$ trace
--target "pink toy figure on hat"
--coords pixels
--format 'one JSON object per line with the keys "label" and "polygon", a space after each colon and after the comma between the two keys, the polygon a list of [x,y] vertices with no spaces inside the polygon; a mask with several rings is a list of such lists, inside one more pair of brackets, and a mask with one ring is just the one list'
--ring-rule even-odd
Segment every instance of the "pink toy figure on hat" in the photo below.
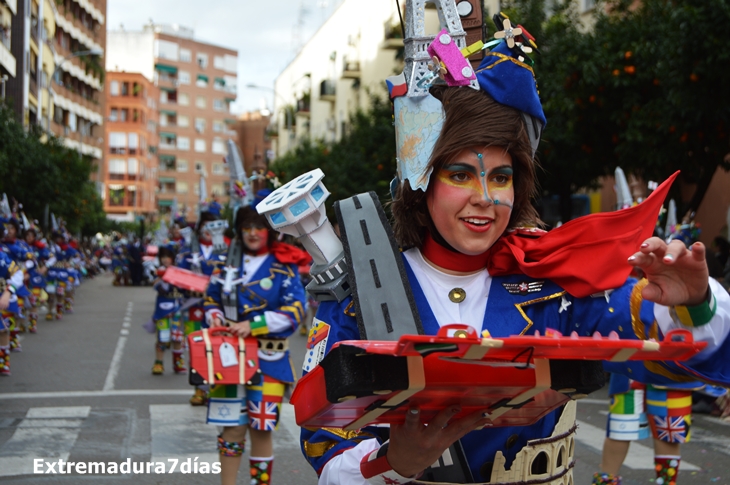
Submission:
{"label": "pink toy figure on hat", "polygon": [[462,54],[456,43],[449,33],[447,29],[442,29],[428,48],[429,55],[437,57],[443,63],[446,68],[444,75],[444,79],[449,86],[464,86],[469,85],[471,80],[475,79],[475,74],[470,64]]}

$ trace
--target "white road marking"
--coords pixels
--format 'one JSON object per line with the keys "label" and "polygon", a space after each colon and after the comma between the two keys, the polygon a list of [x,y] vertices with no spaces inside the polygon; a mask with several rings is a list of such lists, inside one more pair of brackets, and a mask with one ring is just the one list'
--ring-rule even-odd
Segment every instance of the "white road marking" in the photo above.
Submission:
{"label": "white road marking", "polygon": [[[630,444],[629,452],[624,462],[624,466],[637,470],[654,470],[654,452],[652,448],[635,441]],[[597,427],[582,421],[577,420],[578,428],[576,432],[576,440],[582,444],[594,449],[599,455],[601,454],[605,437],[605,429]],[[682,459],[681,470],[686,471],[696,471],[702,468]]]}
{"label": "white road marking", "polygon": [[150,405],[151,461],[168,463],[167,459],[176,459],[181,461],[198,457],[197,463],[207,462],[212,463],[220,461],[216,446],[218,432],[217,427],[205,423],[207,407],[194,407],[187,404],[174,404],[172,405]]}
{"label": "white road marking", "polygon": [[123,335],[119,337],[115,351],[110,366],[105,382],[103,389],[105,391],[114,390],[114,381],[118,372],[120,367],[122,354],[127,340],[126,336]]}
{"label": "white road marking", "polygon": [[0,449],[0,476],[12,476],[33,474],[33,459],[39,459],[49,461],[61,459],[67,460],[80,432],[84,420],[89,414],[90,410],[89,406],[72,407],[30,408],[10,439]]}
{"label": "white road marking", "polygon": [[[118,340],[117,344],[103,388],[104,391],[109,391],[114,389],[114,382],[119,370],[124,349],[127,339],[126,335],[128,335],[129,331],[123,328],[120,332],[121,335]],[[133,306],[133,302],[128,302],[128,313],[131,313]]]}
{"label": "white road marking", "polygon": [[71,407],[46,407],[30,408],[26,414],[26,418],[85,418],[89,416],[90,412],[90,406],[73,406]]}
{"label": "white road marking", "polygon": [[0,401],[12,399],[42,399],[65,398],[102,397],[141,396],[191,396],[191,390],[181,390],[177,389],[173,390],[147,389],[124,389],[125,390],[79,391],[36,392],[26,392],[0,393]]}

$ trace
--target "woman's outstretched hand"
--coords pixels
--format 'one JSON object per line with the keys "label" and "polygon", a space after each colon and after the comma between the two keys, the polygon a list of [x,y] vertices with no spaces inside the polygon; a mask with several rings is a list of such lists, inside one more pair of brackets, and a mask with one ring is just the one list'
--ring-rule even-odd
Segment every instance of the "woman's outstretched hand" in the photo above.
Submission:
{"label": "woman's outstretched hand", "polygon": [[709,272],[705,257],[705,245],[699,242],[692,244],[688,249],[682,241],[674,240],[668,244],[658,237],[649,238],[641,245],[640,250],[628,259],[628,263],[641,269],[650,283],[642,291],[642,298],[667,306],[674,306],[678,305],[695,306],[706,300],[709,289]]}
{"label": "woman's outstretched hand", "polygon": [[419,408],[410,408],[406,413],[405,423],[398,425],[391,425],[390,434],[390,441],[387,456],[388,464],[399,474],[406,477],[411,477],[421,472],[436,462],[446,449],[469,432],[489,424],[490,420],[484,417],[482,411],[451,421],[462,409],[456,405],[444,409],[427,424],[422,423]]}

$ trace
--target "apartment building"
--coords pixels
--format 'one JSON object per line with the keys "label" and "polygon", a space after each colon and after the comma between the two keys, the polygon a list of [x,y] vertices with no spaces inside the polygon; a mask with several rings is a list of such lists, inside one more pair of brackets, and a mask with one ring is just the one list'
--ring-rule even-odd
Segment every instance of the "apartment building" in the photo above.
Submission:
{"label": "apartment building", "polygon": [[159,89],[148,79],[140,73],[128,73],[109,71],[106,77],[106,110],[105,137],[107,141],[105,157],[107,161],[103,168],[104,209],[109,218],[122,221],[133,221],[137,216],[148,217],[157,211],[156,195],[158,188],[158,160],[157,155],[158,137],[157,133]]}
{"label": "apartment building", "polygon": [[260,172],[268,170],[268,165],[272,158],[271,145],[270,117],[261,113],[259,110],[242,114],[238,116],[235,126],[235,130],[237,133],[237,143],[241,150],[244,163],[244,168],[249,175],[254,172]]}
{"label": "apartment building", "polygon": [[[101,167],[104,142],[103,128],[104,118],[104,97],[103,93],[104,63],[103,59],[106,45],[105,19],[106,15],[106,0],[52,0],[56,25],[55,33],[51,49],[53,56],[50,63],[54,68],[55,75],[52,80],[50,101],[42,110],[42,119],[47,120],[49,112],[46,106],[50,105],[51,131],[57,136],[62,137],[65,145],[93,158]],[[47,121],[42,121],[43,126],[48,126]],[[43,0],[47,5],[49,0]]]}
{"label": "apartment building", "polygon": [[54,49],[53,41],[56,30],[56,19],[57,15],[56,4],[51,0],[32,0],[19,2],[12,0],[4,4],[0,10],[3,24],[2,35],[3,48],[0,48],[0,57],[3,68],[2,74],[8,77],[4,82],[6,95],[19,119],[26,126],[33,124],[41,124],[48,119],[48,96],[49,80],[55,68],[53,53]]}
{"label": "apartment building", "polygon": [[8,79],[16,77],[16,61],[15,57],[11,51],[11,32],[13,20],[17,13],[17,0],[0,0],[0,93],[3,98],[6,96]]}
{"label": "apartment building", "polygon": [[199,199],[200,175],[205,173],[208,195],[215,193],[222,197],[227,194],[228,171],[223,159],[226,152],[226,139],[237,136],[233,128],[236,119],[230,113],[230,104],[236,100],[237,64],[237,51],[196,40],[192,29],[176,26],[149,24],[141,32],[113,31],[108,32],[109,48],[106,70],[138,72],[152,80],[159,90],[158,110],[159,114],[158,136],[159,182],[158,205],[163,211],[176,198],[192,221],[196,216]]}
{"label": "apartment building", "polygon": [[[370,94],[386,96],[385,78],[403,70],[403,38],[396,0],[344,0],[275,80],[274,140],[273,147],[276,156],[282,155],[297,145],[302,138],[322,139],[328,142],[339,140],[346,131],[350,115],[359,108],[368,109]],[[457,4],[469,41],[473,41],[469,21],[481,32],[481,20],[477,14],[481,8],[481,2],[474,0],[458,0]],[[433,4],[427,4],[424,16],[427,35],[434,35],[440,30],[437,11]],[[493,14],[499,10],[499,0],[486,0],[484,13]]]}

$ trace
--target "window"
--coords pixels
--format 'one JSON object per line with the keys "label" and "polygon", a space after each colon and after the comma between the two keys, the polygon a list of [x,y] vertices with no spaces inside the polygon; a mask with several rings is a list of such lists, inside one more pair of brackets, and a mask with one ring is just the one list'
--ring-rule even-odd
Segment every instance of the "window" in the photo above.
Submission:
{"label": "window", "polygon": [[168,115],[164,113],[162,113],[160,114],[159,125],[163,127],[168,126]]}
{"label": "window", "polygon": [[214,99],[213,104],[213,106],[214,110],[219,111],[225,111],[225,104],[223,100],[219,99]]}
{"label": "window", "polygon": [[582,3],[582,12],[588,11],[589,10],[595,7],[596,1],[597,0],[582,0],[581,5]]}
{"label": "window", "polygon": [[206,69],[208,64],[208,55],[203,53],[198,53],[196,57],[197,62],[198,66],[202,69]]}
{"label": "window", "polygon": [[137,153],[138,145],[138,135],[135,133],[129,133],[128,136],[128,142],[129,154],[135,154]]}
{"label": "window", "polygon": [[109,184],[109,202],[111,206],[124,206],[125,193],[124,186],[120,184]]}
{"label": "window", "polygon": [[204,96],[197,96],[196,101],[196,106],[199,108],[206,108],[206,100]]}
{"label": "window", "polygon": [[124,108],[120,110],[120,119],[118,119],[122,122],[126,122],[128,119],[128,109]]}
{"label": "window", "polygon": [[154,42],[154,49],[155,57],[177,61],[179,57],[179,45],[174,42],[159,39]]}
{"label": "window", "polygon": [[226,153],[225,144],[222,139],[218,138],[215,138],[212,143],[212,152],[215,154],[224,154]]}
{"label": "window", "polygon": [[[126,173],[126,167],[127,165],[125,159],[109,159],[109,174],[112,175],[111,179],[118,178],[123,178]],[[120,175],[122,177],[113,177]]]}
{"label": "window", "polygon": [[137,175],[138,173],[139,167],[138,160],[135,158],[129,158],[127,162],[128,174],[131,175]]}
{"label": "window", "polygon": [[118,111],[116,108],[112,108],[110,112],[110,114],[109,121],[110,121],[114,122],[118,120]]}
{"label": "window", "polygon": [[186,182],[180,181],[176,181],[176,192],[181,194],[185,194],[188,193],[188,185]]}
{"label": "window", "polygon": [[206,88],[208,85],[208,80],[207,76],[205,76],[198,74],[196,81],[196,86],[199,87]]}
{"label": "window", "polygon": [[168,92],[163,90],[161,90],[160,93],[160,103],[163,104],[167,103],[168,101]]}
{"label": "window", "polygon": [[189,138],[185,137],[178,137],[177,140],[177,148],[180,150],[189,150],[190,148],[190,142]]}
{"label": "window", "polygon": [[195,164],[195,172],[198,173],[203,173],[204,171],[204,162],[197,161]]}
{"label": "window", "polygon": [[212,184],[211,187],[211,194],[215,194],[220,195],[225,193],[225,191],[222,184]]}
{"label": "window", "polygon": [[216,175],[222,175],[225,173],[225,169],[224,164],[220,163],[213,163],[212,166],[212,173]]}
{"label": "window", "polygon": [[196,139],[194,143],[194,148],[196,152],[205,152],[206,150],[206,141],[201,139]]}
{"label": "window", "polygon": [[179,60],[182,62],[191,62],[192,58],[192,55],[190,50],[181,48],[179,51]]}
{"label": "window", "polygon": [[69,112],[68,119],[68,125],[67,125],[72,132],[76,132],[77,130],[77,117],[75,113],[71,112]]}
{"label": "window", "polygon": [[221,56],[214,56],[214,67],[217,69],[221,69],[221,70],[225,69],[225,58]]}
{"label": "window", "polygon": [[186,71],[179,71],[178,74],[178,79],[180,84],[190,84],[191,80],[190,75],[190,73]]}
{"label": "window", "polygon": [[181,93],[179,96],[178,103],[183,106],[188,106],[189,104],[189,95],[184,93]]}
{"label": "window", "polygon": [[206,125],[206,120],[203,118],[196,118],[195,121],[195,130],[199,133],[204,133]]}
{"label": "window", "polygon": [[187,172],[188,170],[188,160],[178,159],[177,162],[177,171],[180,172]]}
{"label": "window", "polygon": [[120,132],[109,132],[109,142],[110,152],[116,154],[122,154],[126,153],[126,148],[127,138],[126,133]]}
{"label": "window", "polygon": [[119,96],[120,92],[119,82],[117,81],[111,81],[110,84],[110,92],[111,96]]}
{"label": "window", "polygon": [[215,120],[214,119],[212,128],[214,132],[223,132],[224,130],[224,122],[217,120]]}
{"label": "window", "polygon": [[177,118],[177,122],[178,126],[183,127],[189,127],[190,123],[189,121],[189,117],[184,115],[178,115]]}
{"label": "window", "polygon": [[149,122],[148,120],[147,127],[148,131],[153,132],[157,131],[156,130],[156,129],[154,121],[150,120]]}
{"label": "window", "polygon": [[129,83],[127,82],[123,82],[121,85],[121,95],[124,96],[128,96],[130,91],[129,88]]}

